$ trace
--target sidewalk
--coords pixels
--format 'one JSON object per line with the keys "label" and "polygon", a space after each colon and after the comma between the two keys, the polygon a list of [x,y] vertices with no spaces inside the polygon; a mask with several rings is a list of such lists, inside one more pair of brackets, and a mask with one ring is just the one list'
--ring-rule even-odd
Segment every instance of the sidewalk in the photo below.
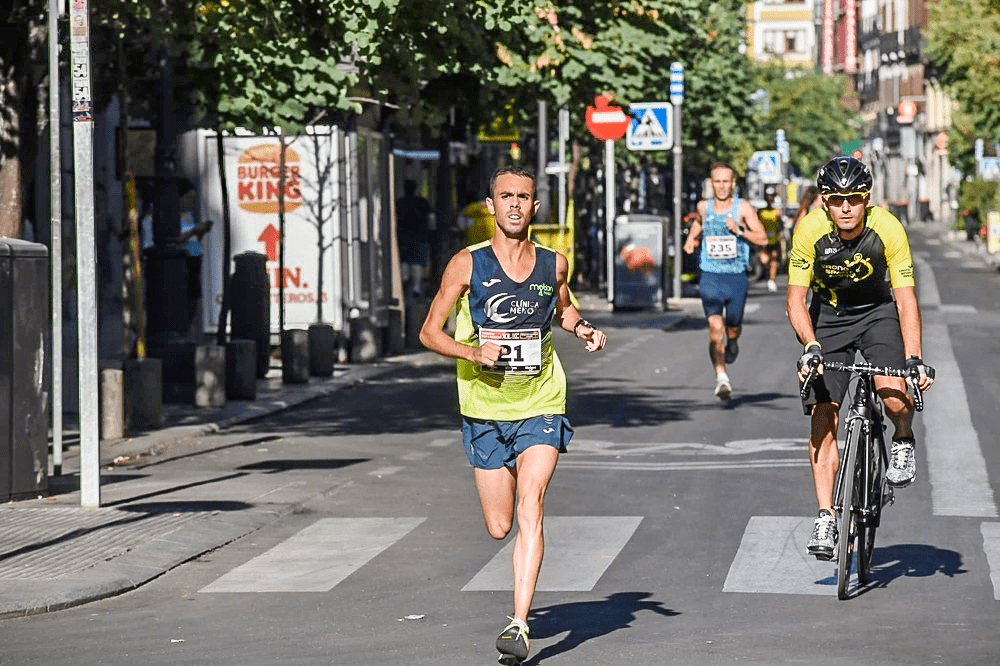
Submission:
{"label": "sidewalk", "polygon": [[[272,488],[260,487],[260,475],[236,474],[209,491],[207,482],[174,477],[156,462],[172,445],[287,409],[390,371],[401,364],[419,365],[431,355],[427,351],[382,360],[369,364],[337,367],[331,378],[311,378],[307,384],[283,384],[278,372],[258,381],[258,395],[255,401],[231,401],[223,408],[213,410],[180,404],[165,404],[164,427],[140,435],[101,444],[102,508],[81,509],[78,486],[79,452],[76,440],[67,439],[61,476],[48,478],[48,496],[0,505],[0,619],[62,609],[126,592],[201,554],[231,542],[295,510],[308,499],[330,489],[314,485],[275,498]],[[114,474],[110,469],[141,469],[141,474]],[[266,503],[248,500],[272,492]]]}
{"label": "sidewalk", "polygon": [[[76,440],[66,439],[61,477],[50,477],[48,496],[0,505],[0,620],[72,607],[133,590],[179,565],[248,534],[297,510],[311,499],[332,490],[327,479],[313,475],[278,485],[273,474],[253,474],[241,469],[199,474],[168,463],[193,454],[170,457],[171,448],[197,447],[197,439],[303,403],[393,371],[403,365],[412,367],[439,360],[431,352],[415,352],[367,364],[337,366],[331,378],[311,378],[307,384],[283,385],[279,372],[259,381],[256,401],[229,401],[224,408],[209,410],[178,404],[165,405],[164,427],[101,445],[101,509],[81,509],[78,485],[79,453]],[[592,294],[579,294],[582,313],[603,324],[646,325],[671,330],[690,315],[682,311],[613,314],[606,301]],[[212,453],[198,447],[196,453]]]}

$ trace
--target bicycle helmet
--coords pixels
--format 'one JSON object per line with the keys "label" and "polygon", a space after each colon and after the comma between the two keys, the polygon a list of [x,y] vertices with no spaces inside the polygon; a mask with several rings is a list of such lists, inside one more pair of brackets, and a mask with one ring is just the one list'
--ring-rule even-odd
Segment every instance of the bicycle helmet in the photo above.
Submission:
{"label": "bicycle helmet", "polygon": [[822,194],[827,194],[833,192],[869,192],[874,182],[870,171],[862,162],[853,157],[847,156],[839,156],[831,160],[818,170],[817,185]]}

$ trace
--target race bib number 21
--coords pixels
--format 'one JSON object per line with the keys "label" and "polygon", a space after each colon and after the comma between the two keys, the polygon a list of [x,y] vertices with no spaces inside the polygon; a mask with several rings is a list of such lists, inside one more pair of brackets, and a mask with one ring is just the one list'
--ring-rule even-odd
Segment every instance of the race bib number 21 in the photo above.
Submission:
{"label": "race bib number 21", "polygon": [[534,375],[541,371],[541,329],[488,329],[480,328],[479,333],[480,344],[491,341],[501,347],[502,352],[496,364],[491,367],[483,366],[483,371],[501,374],[521,374]]}

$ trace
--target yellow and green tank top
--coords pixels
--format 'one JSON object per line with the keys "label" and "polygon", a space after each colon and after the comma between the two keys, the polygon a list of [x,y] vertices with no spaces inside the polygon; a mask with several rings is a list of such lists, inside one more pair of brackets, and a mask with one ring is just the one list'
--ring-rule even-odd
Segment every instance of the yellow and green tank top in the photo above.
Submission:
{"label": "yellow and green tank top", "polygon": [[460,410],[464,417],[485,420],[515,421],[545,414],[564,414],[566,401],[566,378],[562,365],[552,344],[552,327],[557,299],[556,252],[535,242],[535,266],[530,276],[523,282],[515,282],[504,272],[488,240],[468,247],[474,260],[468,293],[458,301],[455,339],[464,344],[479,346],[481,329],[510,332],[538,330],[540,334],[541,354],[540,369],[534,374],[507,374],[490,371],[463,359],[457,360],[457,376]]}
{"label": "yellow and green tank top", "polygon": [[794,232],[789,262],[789,285],[810,287],[823,304],[836,308],[855,308],[877,305],[892,301],[891,288],[914,286],[914,269],[906,233],[898,219],[882,207],[872,206],[866,209],[863,232],[851,241],[842,241],[824,208],[813,210],[800,221]]}

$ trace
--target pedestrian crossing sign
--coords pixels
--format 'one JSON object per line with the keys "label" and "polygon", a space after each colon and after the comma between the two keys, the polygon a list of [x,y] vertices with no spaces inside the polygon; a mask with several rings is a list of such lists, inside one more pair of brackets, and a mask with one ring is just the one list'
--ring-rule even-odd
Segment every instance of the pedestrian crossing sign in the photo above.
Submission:
{"label": "pedestrian crossing sign", "polygon": [[630,110],[632,119],[627,129],[626,136],[626,147],[630,150],[636,151],[657,150],[666,150],[673,147],[672,124],[672,104],[665,102],[630,104]]}
{"label": "pedestrian crossing sign", "polygon": [[981,178],[984,180],[1000,180],[1000,157],[982,157],[980,161]]}
{"label": "pedestrian crossing sign", "polygon": [[781,154],[777,151],[755,151],[751,157],[748,165],[751,170],[756,172],[759,178],[760,182],[767,184],[776,184],[782,182],[782,163]]}

